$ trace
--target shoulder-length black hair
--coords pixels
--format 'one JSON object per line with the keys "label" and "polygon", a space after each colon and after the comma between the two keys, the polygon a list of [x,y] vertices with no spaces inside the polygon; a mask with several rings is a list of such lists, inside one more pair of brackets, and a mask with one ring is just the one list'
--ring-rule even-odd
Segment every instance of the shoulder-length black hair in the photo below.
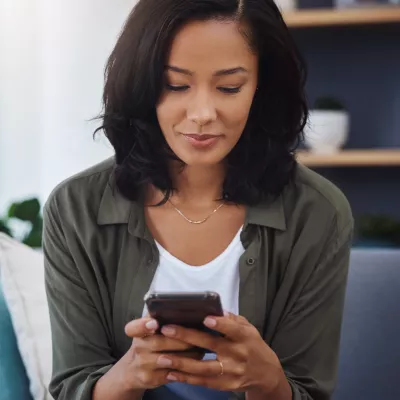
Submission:
{"label": "shoulder-length black hair", "polygon": [[239,141],[227,158],[227,173],[223,188],[223,198],[238,204],[252,205],[272,196],[279,195],[294,174],[296,163],[293,153],[299,142],[308,114],[304,91],[306,75],[304,62],[273,0],[139,0],[126,21],[116,45],[107,62],[105,73],[105,84],[103,98],[104,112],[100,117],[102,124],[96,131],[103,130],[114,148],[116,155],[115,181],[118,189],[128,199],[137,200],[150,182],[164,192],[166,201],[174,190],[168,167],[169,161],[177,158],[167,144],[159,126],[156,115],[156,106],[163,89],[165,65],[172,40],[178,29],[190,21],[211,19],[234,20],[244,23],[243,35],[259,56],[259,82],[246,127]]}

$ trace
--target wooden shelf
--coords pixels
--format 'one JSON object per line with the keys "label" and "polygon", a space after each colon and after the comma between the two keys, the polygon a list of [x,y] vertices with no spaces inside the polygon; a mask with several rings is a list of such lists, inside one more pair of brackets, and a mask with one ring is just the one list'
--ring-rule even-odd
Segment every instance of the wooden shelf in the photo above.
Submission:
{"label": "wooden shelf", "polygon": [[284,20],[289,27],[296,28],[348,25],[371,24],[400,23],[400,6],[385,6],[387,7],[367,8],[339,9],[319,9],[301,10],[284,13]]}
{"label": "wooden shelf", "polygon": [[299,151],[297,154],[298,161],[303,164],[310,167],[351,167],[390,166],[400,166],[400,149],[367,149],[363,150],[344,150],[338,153],[325,155],[323,154],[318,154],[307,151]]}

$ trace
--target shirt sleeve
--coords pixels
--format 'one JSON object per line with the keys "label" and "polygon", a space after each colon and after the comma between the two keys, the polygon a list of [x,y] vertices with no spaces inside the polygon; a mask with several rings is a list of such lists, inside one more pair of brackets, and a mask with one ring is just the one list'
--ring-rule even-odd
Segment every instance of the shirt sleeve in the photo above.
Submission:
{"label": "shirt sleeve", "polygon": [[49,387],[49,391],[55,400],[91,400],[93,388],[98,379],[110,369],[116,361],[112,356],[110,341],[106,333],[104,323],[93,303],[79,272],[77,265],[68,247],[62,227],[62,221],[59,215],[56,202],[54,198],[46,204],[44,211],[44,223],[43,246],[45,265],[45,280],[52,332],[53,364],[52,378]]}
{"label": "shirt sleeve", "polygon": [[320,260],[314,268],[296,301],[289,312],[283,318],[270,347],[277,353],[293,392],[293,400],[330,400],[336,381],[341,326],[348,272],[349,259],[353,230],[353,223],[349,222],[341,231],[334,230],[330,240],[324,247]]}

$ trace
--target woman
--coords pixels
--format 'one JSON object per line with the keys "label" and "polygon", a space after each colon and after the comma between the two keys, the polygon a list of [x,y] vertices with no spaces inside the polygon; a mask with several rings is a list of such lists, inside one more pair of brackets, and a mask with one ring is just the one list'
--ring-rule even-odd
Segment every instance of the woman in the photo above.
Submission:
{"label": "woman", "polygon": [[[73,177],[57,187],[46,204],[44,246],[46,261],[46,283],[52,324],[54,361],[50,391],[56,400],[170,399],[245,399],[250,400],[329,399],[335,384],[339,337],[353,223],[347,200],[331,183],[295,162],[293,153],[307,118],[303,63],[273,0],[140,0],[131,13],[107,65],[102,127],[115,150],[115,157]],[[215,290],[221,294],[226,316],[206,318],[204,324],[226,335],[222,338],[181,327],[164,327],[162,335],[154,334],[158,322],[147,317],[143,299],[149,290]],[[196,346],[215,350],[215,359],[202,359],[191,353],[184,357],[175,352]]]}

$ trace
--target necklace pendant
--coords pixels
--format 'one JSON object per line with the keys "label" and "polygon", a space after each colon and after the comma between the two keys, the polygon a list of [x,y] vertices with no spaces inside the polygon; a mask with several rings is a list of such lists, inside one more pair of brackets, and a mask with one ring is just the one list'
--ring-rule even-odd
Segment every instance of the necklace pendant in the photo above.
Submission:
{"label": "necklace pendant", "polygon": [[205,222],[215,213],[225,204],[223,203],[222,203],[210,213],[207,217],[202,220],[195,221],[188,218],[169,200],[168,201],[179,215],[182,217],[189,223],[197,225],[201,224]]}
{"label": "necklace pendant", "polygon": [[203,220],[196,221],[190,220],[187,221],[193,224],[200,224],[204,223],[207,219],[203,219]]}

